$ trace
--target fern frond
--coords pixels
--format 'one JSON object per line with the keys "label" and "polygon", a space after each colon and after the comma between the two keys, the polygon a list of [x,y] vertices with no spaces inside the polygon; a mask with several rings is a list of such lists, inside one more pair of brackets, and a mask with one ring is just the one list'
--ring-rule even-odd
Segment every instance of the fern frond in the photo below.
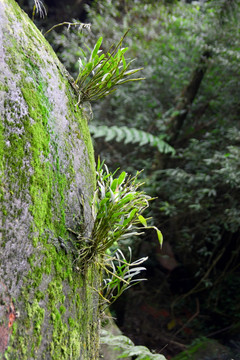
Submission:
{"label": "fern frond", "polygon": [[145,145],[149,145],[155,147],[157,147],[159,152],[164,153],[170,153],[175,154],[175,149],[168,144],[159,136],[151,135],[153,134],[134,128],[129,128],[125,126],[120,127],[116,126],[109,127],[104,125],[99,126],[89,125],[90,132],[94,138],[104,137],[107,142],[114,140],[118,142],[123,142],[126,144],[131,143],[135,144],[139,144],[139,146]]}

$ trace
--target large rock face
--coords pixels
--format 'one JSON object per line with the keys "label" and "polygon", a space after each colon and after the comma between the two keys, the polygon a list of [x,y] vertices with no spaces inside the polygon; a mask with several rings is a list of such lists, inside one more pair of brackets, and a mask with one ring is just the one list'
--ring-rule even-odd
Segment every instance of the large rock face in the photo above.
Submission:
{"label": "large rock face", "polygon": [[[95,187],[95,176],[93,150],[86,121],[77,105],[77,98],[63,68],[52,49],[39,31],[13,0],[0,0],[0,358],[5,354],[5,359],[58,359],[97,359],[98,343],[98,299],[91,287],[97,287],[98,277],[93,267],[84,272],[84,276],[79,270],[81,264],[77,264],[69,238],[68,228],[76,229],[81,218],[81,229],[87,237],[91,230],[92,222],[89,204]],[[80,201],[84,198],[84,214],[80,213]]]}

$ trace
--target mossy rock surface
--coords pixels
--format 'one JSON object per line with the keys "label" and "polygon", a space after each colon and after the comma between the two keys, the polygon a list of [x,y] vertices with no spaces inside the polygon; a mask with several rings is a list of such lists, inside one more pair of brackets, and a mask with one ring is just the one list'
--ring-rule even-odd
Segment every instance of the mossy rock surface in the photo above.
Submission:
{"label": "mossy rock surface", "polygon": [[[82,264],[77,264],[73,249],[75,237],[70,242],[68,228],[80,230],[86,238],[91,234],[92,222],[90,205],[95,185],[95,171],[93,150],[86,119],[82,115],[82,111],[76,106],[77,98],[67,72],[57,58],[51,47],[28,17],[13,0],[0,0],[0,7],[0,358],[28,360],[33,359],[79,359],[84,360],[97,359],[98,347],[98,296],[91,288],[98,287],[99,275],[93,264],[84,274],[78,270]],[[84,209],[79,205],[84,202]]]}

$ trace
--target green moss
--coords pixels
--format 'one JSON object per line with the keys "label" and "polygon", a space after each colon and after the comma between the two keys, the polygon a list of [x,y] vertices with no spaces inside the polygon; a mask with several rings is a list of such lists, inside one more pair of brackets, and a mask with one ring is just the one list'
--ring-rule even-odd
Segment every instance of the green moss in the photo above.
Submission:
{"label": "green moss", "polygon": [[35,293],[35,297],[37,301],[43,300],[45,298],[45,294],[39,290],[36,290]]}
{"label": "green moss", "polygon": [[59,308],[60,313],[63,314],[66,312],[66,309],[62,304]]}
{"label": "green moss", "polygon": [[33,266],[36,256],[37,255],[33,254],[28,258],[28,261],[31,267]]}
{"label": "green moss", "polygon": [[37,299],[34,299],[33,303],[31,304],[28,303],[27,307],[27,311],[29,319],[32,320],[31,322],[33,325],[34,330],[33,333],[37,337],[41,336],[41,326],[43,322],[45,314],[45,309],[41,308]]}
{"label": "green moss", "polygon": [[[86,150],[84,151],[89,155],[91,172],[89,172],[89,180],[88,178],[89,184],[92,184],[93,189],[97,188],[96,187],[96,181],[95,172],[96,170],[94,158],[94,152],[93,148],[90,134],[88,129],[87,120],[86,118],[82,118],[84,119],[80,122],[79,120],[79,123],[80,131],[83,137],[83,140],[86,146]],[[84,157],[87,159],[88,157],[89,156]]]}
{"label": "green moss", "polygon": [[34,236],[32,238],[32,243],[35,248],[37,247],[38,241],[38,237]]}
{"label": "green moss", "polygon": [[[72,144],[69,144],[69,155],[66,150],[66,165],[63,170],[58,153],[58,143],[51,124],[58,120],[53,118],[53,107],[46,95],[48,85],[47,80],[53,77],[45,68],[45,64],[36,51],[36,47],[46,47],[49,54],[56,58],[51,48],[36,29],[29,22],[27,16],[23,15],[12,0],[8,0],[10,7],[9,15],[14,29],[14,17],[23,27],[23,34],[28,33],[33,40],[27,44],[23,54],[22,46],[13,36],[8,40],[11,45],[6,47],[6,56],[9,68],[18,81],[16,85],[21,91],[22,103],[12,102],[6,97],[5,107],[12,111],[10,120],[7,116],[0,121],[0,182],[4,176],[8,179],[10,199],[16,197],[22,199],[29,207],[32,218],[29,235],[34,249],[34,255],[30,256],[28,260],[30,269],[23,282],[21,299],[17,299],[23,310],[21,320],[15,327],[9,348],[6,354],[6,359],[14,360],[18,359],[25,360],[30,358],[38,359],[38,353],[44,333],[44,329],[48,329],[51,339],[48,346],[41,355],[41,359],[48,358],[60,360],[78,359],[81,352],[81,360],[87,360],[94,357],[97,346],[91,350],[90,345],[94,341],[98,342],[97,333],[90,333],[94,328],[90,323],[97,321],[97,309],[92,305],[95,295],[91,287],[94,277],[91,268],[86,276],[85,283],[81,274],[74,271],[74,259],[63,251],[57,251],[54,242],[60,236],[67,240],[66,225],[66,195],[71,185],[75,183],[76,173],[71,155]],[[82,116],[80,111],[75,105],[77,100],[73,96],[71,88],[67,80],[61,74],[59,84],[68,97],[68,108],[69,128],[77,128],[77,138],[83,140],[85,145],[86,159],[82,166],[82,170],[91,193],[95,187],[95,168],[92,144],[86,121]],[[4,193],[0,188],[0,198],[5,217],[8,209],[4,207]],[[17,219],[21,215],[16,208],[14,215]],[[8,82],[0,90],[8,91]],[[10,142],[7,151],[5,145],[6,139]],[[69,142],[70,136],[66,134],[65,143]],[[26,115],[23,115],[22,107],[26,107]],[[7,139],[6,127],[11,135]]]}
{"label": "green moss", "polygon": [[54,312],[55,308],[59,301],[62,305],[64,303],[65,297],[63,294],[63,289],[62,282],[56,280],[48,284],[48,291],[49,305]]}
{"label": "green moss", "polygon": [[19,335],[18,342],[20,346],[20,349],[23,356],[23,359],[26,359],[28,355],[28,350],[26,345],[25,344],[24,339],[21,335],[20,337]]}
{"label": "green moss", "polygon": [[17,330],[17,325],[15,321],[12,326],[12,335],[14,336],[15,335]]}
{"label": "green moss", "polygon": [[[85,164],[86,168],[90,165],[91,172],[90,170],[88,174],[84,174],[88,176],[87,182],[94,190],[96,187],[95,164],[94,156],[94,152],[91,138],[90,133],[88,127],[88,123],[86,117],[83,116],[81,109],[80,110],[78,106],[76,106],[77,102],[77,96],[74,100],[71,96],[71,91],[67,92],[69,102],[68,100],[69,117],[72,117],[72,114],[75,114],[76,121],[78,122],[78,130],[76,130],[76,135],[78,138],[83,140],[86,147],[87,155],[85,158],[89,160],[89,164]],[[70,89],[70,85],[65,79],[66,86]],[[59,75],[62,77],[61,73]]]}
{"label": "green moss", "polygon": [[69,317],[68,322],[69,326],[71,327],[69,328],[74,328],[75,326],[75,322],[73,318]]}
{"label": "green moss", "polygon": [[[46,227],[51,228],[52,219],[51,196],[53,177],[53,170],[49,162],[40,159],[44,156],[46,160],[50,152],[49,148],[50,136],[48,126],[48,119],[51,108],[45,93],[47,86],[43,79],[39,76],[39,69],[34,65],[29,71],[31,75],[36,77],[38,81],[38,85],[37,86],[30,82],[26,82],[25,78],[21,78],[21,90],[23,97],[28,105],[28,109],[30,118],[35,120],[33,124],[29,119],[25,124],[25,131],[28,135],[31,146],[30,148],[32,156],[31,165],[34,171],[30,181],[30,191],[32,202],[31,211],[34,219],[35,229],[41,234]],[[41,114],[41,119],[39,122],[39,115]]]}
{"label": "green moss", "polygon": [[0,91],[7,92],[8,92],[8,86],[2,83],[0,83]]}

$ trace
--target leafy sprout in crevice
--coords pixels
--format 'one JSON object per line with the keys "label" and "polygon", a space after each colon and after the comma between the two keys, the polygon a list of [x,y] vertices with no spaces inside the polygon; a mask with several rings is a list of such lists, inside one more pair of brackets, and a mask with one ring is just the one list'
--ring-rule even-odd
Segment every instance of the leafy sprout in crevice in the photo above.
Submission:
{"label": "leafy sprout in crevice", "polygon": [[148,226],[148,220],[142,214],[147,207],[152,198],[143,191],[138,191],[142,184],[138,182],[139,171],[135,176],[128,176],[126,172],[122,172],[116,178],[116,171],[112,174],[106,165],[99,160],[97,166],[97,188],[94,194],[92,205],[92,215],[94,220],[94,224],[90,239],[84,239],[80,234],[78,238],[79,246],[79,257],[82,263],[87,263],[93,261],[99,255],[103,258],[106,253],[111,255],[110,249],[113,245],[116,247],[117,243],[122,240],[127,239],[133,236],[143,234],[142,230],[149,229],[153,229],[156,231],[160,245],[162,244],[162,235],[159,229],[154,226]]}
{"label": "leafy sprout in crevice", "polygon": [[126,290],[142,281],[147,279],[141,278],[135,278],[143,271],[147,269],[145,267],[139,266],[149,258],[147,256],[132,262],[132,252],[130,247],[128,247],[130,256],[128,262],[126,259],[122,251],[118,249],[110,256],[105,255],[105,261],[102,265],[105,271],[105,277],[103,281],[104,283],[100,295],[103,300],[102,306],[107,303],[109,305],[116,301],[121,294]]}
{"label": "leafy sprout in crevice", "polygon": [[115,91],[117,86],[129,82],[141,80],[145,78],[131,78],[131,76],[143,68],[139,68],[128,70],[134,60],[132,59],[127,63],[124,55],[128,49],[121,46],[128,32],[128,30],[123,36],[117,45],[113,45],[106,54],[100,49],[103,38],[99,38],[92,51],[86,46],[86,47],[90,54],[89,59],[86,51],[81,48],[82,56],[79,60],[79,73],[75,82],[76,85],[78,85],[80,93],[79,97],[78,104],[82,104],[86,101],[94,101],[104,97]]}
{"label": "leafy sprout in crevice", "polygon": [[78,263],[84,271],[90,263],[94,263],[105,274],[105,278],[102,286],[100,290],[96,289],[102,301],[100,301],[100,307],[103,312],[105,306],[112,304],[125,290],[137,283],[144,280],[143,278],[136,278],[145,268],[140,265],[147,260],[147,256],[132,262],[132,254],[130,246],[129,249],[130,256],[128,262],[118,246],[118,242],[144,233],[141,230],[152,229],[156,231],[160,245],[162,245],[163,238],[160,230],[154,226],[148,225],[148,220],[142,214],[147,207],[152,198],[143,191],[139,191],[139,187],[144,184],[138,182],[139,171],[135,176],[128,176],[126,172],[121,172],[117,178],[116,174],[117,170],[112,174],[106,165],[98,160],[97,169],[97,188],[94,194],[92,203],[93,229],[89,238],[70,229],[68,230],[77,235],[77,243]]}

